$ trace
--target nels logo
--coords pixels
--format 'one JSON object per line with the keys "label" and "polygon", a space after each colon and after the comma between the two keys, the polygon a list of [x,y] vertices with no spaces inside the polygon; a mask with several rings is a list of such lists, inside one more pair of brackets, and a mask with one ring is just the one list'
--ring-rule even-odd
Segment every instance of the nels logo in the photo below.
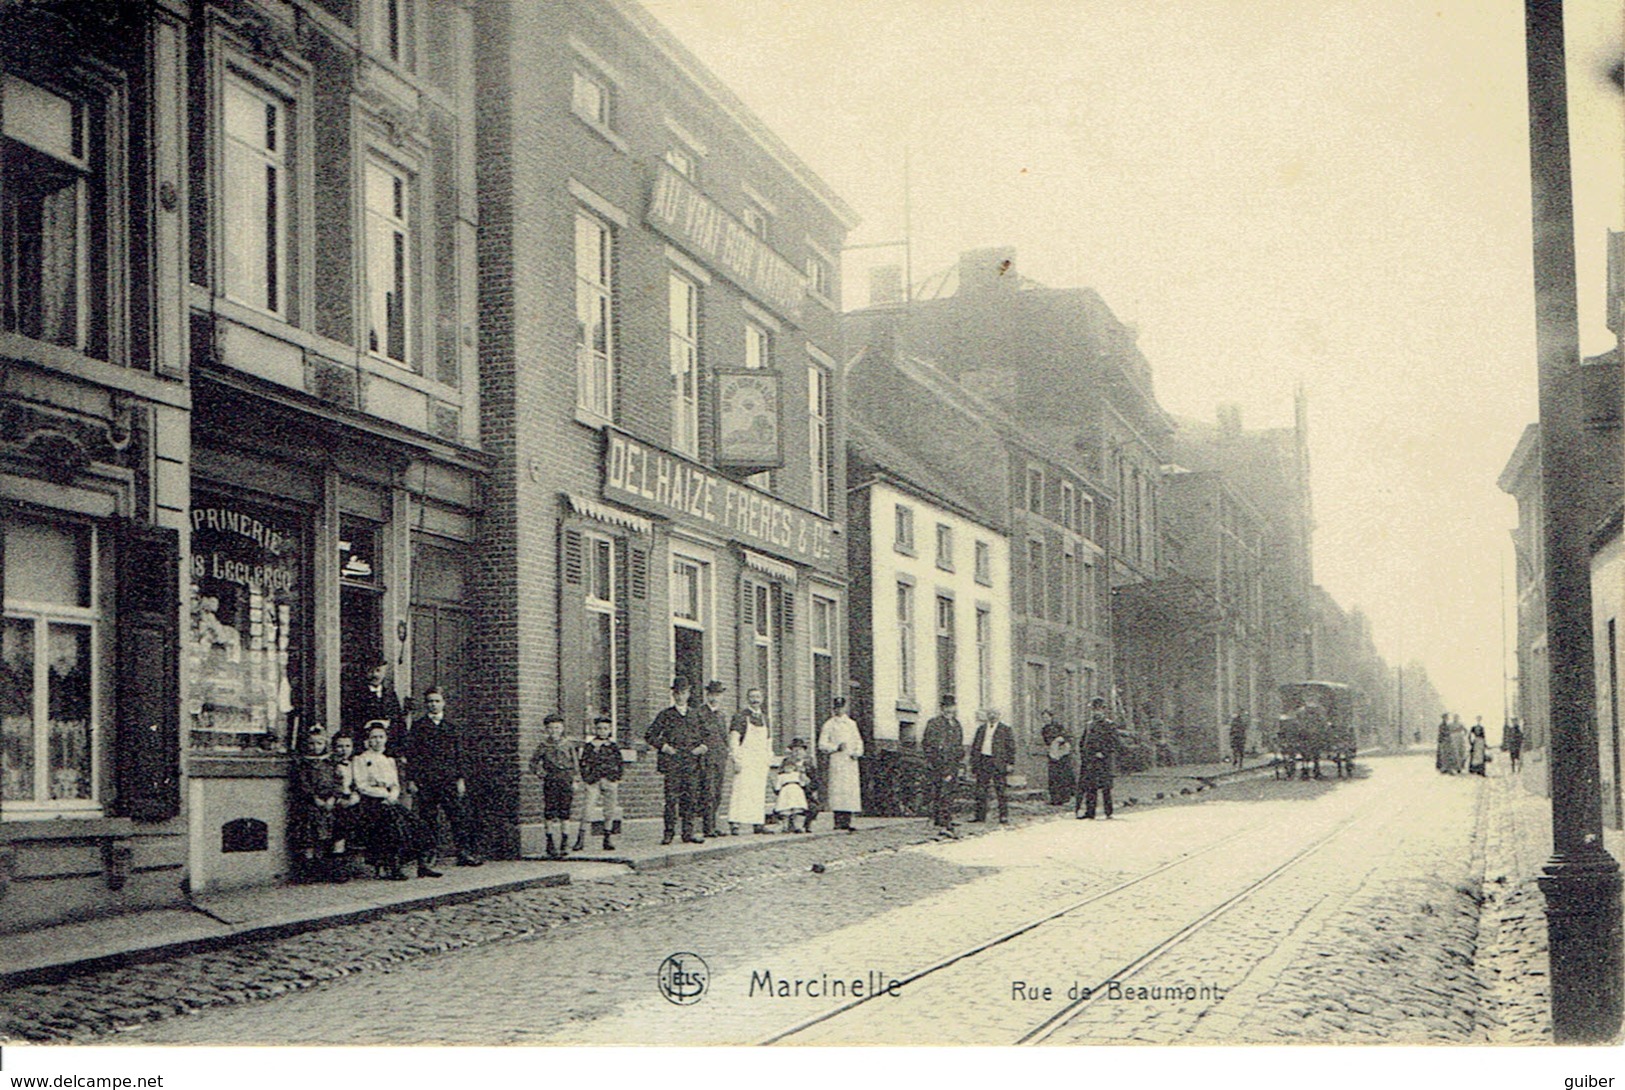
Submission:
{"label": "nels logo", "polygon": [[703,998],[709,983],[709,969],[706,963],[699,955],[689,952],[680,952],[669,956],[661,963],[657,976],[657,983],[660,993],[670,1002],[677,1005],[693,1005]]}

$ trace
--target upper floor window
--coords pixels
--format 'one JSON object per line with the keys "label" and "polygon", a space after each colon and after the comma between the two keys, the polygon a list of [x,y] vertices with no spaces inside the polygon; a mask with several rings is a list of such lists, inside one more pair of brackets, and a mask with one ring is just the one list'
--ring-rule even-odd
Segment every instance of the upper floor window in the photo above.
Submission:
{"label": "upper floor window", "polygon": [[771,370],[771,338],[767,329],[755,322],[747,322],[745,332],[745,343],[744,364],[745,368],[755,370]]}
{"label": "upper floor window", "polygon": [[953,550],[953,532],[950,526],[939,523],[936,527],[936,566],[940,569],[948,571],[954,571]]}
{"label": "upper floor window", "polygon": [[[698,182],[698,164],[696,156],[685,148],[675,146],[668,149],[664,155],[665,163],[688,180]],[[607,124],[607,120],[601,123]]]}
{"label": "upper floor window", "polygon": [[977,582],[984,585],[992,586],[991,555],[991,545],[985,541],[978,540],[975,544],[974,569],[974,577]]}
{"label": "upper floor window", "polygon": [[284,314],[288,273],[288,180],[290,110],[280,97],[234,74],[226,76],[223,88],[224,159],[222,184],[224,293],[229,299],[278,315]]}
{"label": "upper floor window", "polygon": [[808,254],[806,262],[807,287],[810,292],[824,299],[831,299],[832,277],[830,265],[820,254]]}
{"label": "upper floor window", "polygon": [[1042,469],[1035,467],[1030,467],[1027,472],[1026,499],[1026,506],[1029,511],[1036,514],[1043,514],[1043,506],[1044,476]]}
{"label": "upper floor window", "polygon": [[365,205],[366,211],[365,266],[368,302],[368,347],[370,352],[403,366],[410,366],[413,350],[410,296],[412,275],[411,180],[403,171],[378,159],[370,159],[365,167]]}
{"label": "upper floor window", "polygon": [[583,212],[577,212],[575,223],[577,405],[580,409],[609,420],[613,415],[612,289],[612,234],[603,222]]}
{"label": "upper floor window", "polygon": [[1093,540],[1095,529],[1095,514],[1093,501],[1090,497],[1084,496],[1080,498],[1078,532],[1087,538]]}
{"label": "upper floor window", "polygon": [[573,73],[572,94],[572,111],[584,120],[601,129],[610,129],[612,121],[612,97],[610,86],[602,77],[578,67]]}
{"label": "upper floor window", "polygon": [[0,278],[4,330],[106,358],[106,218],[103,201],[107,150],[101,129],[102,109],[6,73],[0,86],[3,138],[0,142]]}
{"label": "upper floor window", "polygon": [[1077,491],[1072,483],[1064,481],[1060,483],[1061,503],[1061,513],[1063,525],[1074,532],[1081,532],[1081,520],[1080,516]]}
{"label": "upper floor window", "polygon": [[910,506],[903,504],[895,504],[895,526],[894,547],[899,550],[912,553],[915,547],[913,510]]}
{"label": "upper floor window", "polygon": [[767,236],[769,220],[768,213],[759,205],[752,201],[747,203],[744,208],[741,219],[746,229],[756,236],[765,240]]}
{"label": "upper floor window", "polygon": [[393,63],[409,71],[415,70],[416,61],[414,0],[374,0],[371,17],[373,45],[377,52]]}
{"label": "upper floor window", "polygon": [[1037,540],[1029,541],[1028,604],[1028,615],[1041,619],[1047,617],[1048,575],[1046,565],[1044,545]]}
{"label": "upper floor window", "polygon": [[699,356],[699,288],[691,279],[674,272],[669,275],[670,332],[669,345],[673,424],[673,450],[696,458],[699,453],[699,403],[698,380]]}
{"label": "upper floor window", "polygon": [[830,374],[819,364],[810,364],[808,369],[809,462],[811,486],[811,507],[820,514],[828,514],[831,506],[831,484],[833,454],[830,435],[832,396]]}

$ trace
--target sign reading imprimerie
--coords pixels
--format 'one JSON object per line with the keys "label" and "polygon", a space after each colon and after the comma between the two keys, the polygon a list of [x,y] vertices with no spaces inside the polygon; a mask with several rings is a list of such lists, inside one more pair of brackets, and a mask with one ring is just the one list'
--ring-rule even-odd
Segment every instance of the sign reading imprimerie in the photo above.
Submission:
{"label": "sign reading imprimerie", "polygon": [[640,442],[608,428],[603,488],[604,498],[717,533],[786,558],[806,562],[826,561],[834,555],[832,522],[726,478],[671,453]]}

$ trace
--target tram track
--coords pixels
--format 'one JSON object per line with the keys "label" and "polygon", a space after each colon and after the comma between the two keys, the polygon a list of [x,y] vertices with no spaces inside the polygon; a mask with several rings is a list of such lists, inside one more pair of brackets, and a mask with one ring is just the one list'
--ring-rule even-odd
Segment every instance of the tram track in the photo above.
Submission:
{"label": "tram track", "polygon": [[[1185,945],[1209,927],[1318,854],[1380,808],[1376,805],[1366,804],[1238,890],[1119,964],[1093,987],[1079,990],[1081,994],[1008,1043],[1037,1045],[1051,1038],[1106,996],[1109,983],[1127,981],[1169,953]],[[1020,938],[1062,923],[1097,905],[1123,895],[1148,882],[1180,870],[1242,838],[1260,831],[1262,826],[1252,824],[1182,856],[1048,912],[946,956],[898,979],[899,987],[949,975],[957,967],[960,971]],[[841,1018],[882,996],[874,994],[846,1001],[758,1040],[756,1044],[794,1043],[795,1039]],[[1382,812],[1387,819],[1398,815],[1391,806]]]}

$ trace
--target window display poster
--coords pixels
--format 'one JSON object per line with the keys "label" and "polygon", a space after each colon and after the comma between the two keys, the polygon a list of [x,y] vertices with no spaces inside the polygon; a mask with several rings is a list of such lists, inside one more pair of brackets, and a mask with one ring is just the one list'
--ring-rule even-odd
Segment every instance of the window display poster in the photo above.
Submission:
{"label": "window display poster", "polygon": [[191,514],[190,630],[185,644],[193,747],[287,752],[290,716],[299,701],[302,685],[299,668],[302,656],[305,542],[298,516],[243,500],[197,494]]}

